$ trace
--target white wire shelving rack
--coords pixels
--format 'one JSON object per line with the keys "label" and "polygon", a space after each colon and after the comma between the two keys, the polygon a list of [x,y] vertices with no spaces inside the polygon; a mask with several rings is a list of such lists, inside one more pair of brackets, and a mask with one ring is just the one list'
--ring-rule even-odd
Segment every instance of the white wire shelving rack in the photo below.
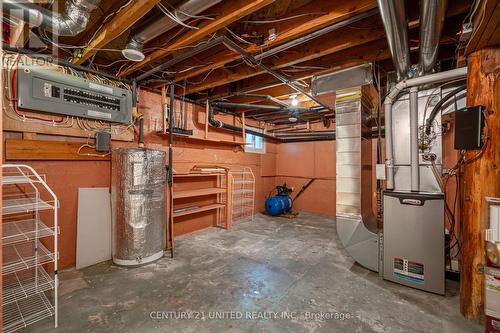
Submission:
{"label": "white wire shelving rack", "polygon": [[244,218],[249,218],[253,221],[255,206],[255,177],[251,168],[245,167],[240,170],[231,170],[232,194],[232,216],[233,220],[236,220]]}
{"label": "white wire shelving rack", "polygon": [[27,165],[15,164],[3,164],[2,168],[3,176],[2,181],[3,197],[2,218],[2,243],[3,257],[2,274],[3,278],[2,297],[3,319],[3,332],[13,332],[26,327],[48,317],[54,317],[54,327],[57,328],[58,322],[58,209],[59,203],[57,197],[47,184],[45,178],[40,176],[33,168]]}

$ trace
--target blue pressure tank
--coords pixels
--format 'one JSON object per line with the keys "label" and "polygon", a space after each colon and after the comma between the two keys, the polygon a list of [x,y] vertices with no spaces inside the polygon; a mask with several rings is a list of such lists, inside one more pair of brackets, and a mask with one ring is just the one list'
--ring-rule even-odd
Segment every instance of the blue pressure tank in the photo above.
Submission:
{"label": "blue pressure tank", "polygon": [[265,203],[265,207],[267,214],[273,216],[277,216],[286,213],[290,211],[292,207],[292,200],[288,194],[292,191],[285,186],[277,186],[278,195],[268,197]]}

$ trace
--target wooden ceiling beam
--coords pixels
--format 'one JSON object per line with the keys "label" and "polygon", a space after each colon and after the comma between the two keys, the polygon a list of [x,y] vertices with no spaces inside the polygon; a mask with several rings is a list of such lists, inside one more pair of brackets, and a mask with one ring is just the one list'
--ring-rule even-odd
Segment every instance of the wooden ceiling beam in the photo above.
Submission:
{"label": "wooden ceiling beam", "polygon": [[[241,58],[239,55],[229,54],[207,59],[208,66],[200,67],[176,76],[174,81],[179,82],[220,68],[229,63],[237,60]],[[468,11],[470,4],[467,0],[458,0],[450,3],[447,13],[447,17],[451,17],[462,14]],[[362,10],[348,13],[342,12],[342,8],[334,2],[332,2],[335,6],[330,8],[330,14],[329,12],[330,22],[326,25],[329,25],[339,21],[341,17],[345,19],[351,15],[359,14]],[[281,31],[285,28],[281,27],[278,31],[280,38],[288,38],[292,39],[297,38],[304,34],[302,30],[296,29],[298,28],[303,29],[304,25],[302,21],[292,21],[297,27],[290,25],[288,29],[294,29],[295,33],[293,37],[289,37],[293,34],[289,31]],[[290,16],[307,11],[312,12],[319,11],[319,7],[314,10],[313,6],[319,6],[316,4],[310,4],[307,8],[303,7],[298,9],[292,13],[289,13]],[[313,30],[318,30],[320,25],[321,27],[324,22],[324,18],[317,18],[314,22],[319,25],[315,25]],[[414,29],[419,27],[419,20],[417,19],[409,22],[409,28]],[[274,46],[280,41],[279,39],[272,42],[267,41],[266,47]],[[247,47],[246,51],[251,52],[255,51],[255,45],[253,46]],[[311,20],[307,17],[308,25],[313,24]],[[321,45],[318,41],[317,47],[321,47]],[[362,5],[357,4],[361,9]],[[354,26],[360,25],[357,22]],[[340,30],[338,33],[342,33]]]}
{"label": "wooden ceiling beam", "polygon": [[170,44],[161,49],[157,50],[146,56],[144,60],[130,66],[123,71],[120,75],[122,77],[126,76],[136,71],[153,62],[170,54],[174,51],[178,49],[192,44],[236,21],[274,2],[276,0],[254,0],[250,1],[246,0],[234,0],[230,1],[224,1],[219,9],[221,13],[215,20],[207,22],[199,27],[199,29],[190,31],[175,40]]}
{"label": "wooden ceiling beam", "polygon": [[[384,28],[377,16],[376,20],[372,18],[364,23],[370,23],[370,28],[364,29],[360,29],[349,27],[344,28],[334,33],[326,35],[309,42],[283,53],[277,58],[271,58],[265,63],[269,65],[274,69],[280,69],[315,59],[374,41],[385,38]],[[187,86],[186,94],[202,91],[215,87],[255,76],[266,72],[259,68],[253,68],[245,64],[241,64],[230,72],[220,70],[210,76],[208,81],[197,85],[192,84]],[[204,79],[204,74],[199,77],[193,78],[193,81],[198,82]]]}
{"label": "wooden ceiling beam", "polygon": [[[293,20],[285,25],[278,26],[277,30],[278,34],[276,39],[272,40],[268,40],[262,45],[251,45],[246,47],[246,51],[250,53],[260,52],[263,49],[269,48],[300,37],[312,32],[341,21],[374,8],[378,5],[372,0],[359,0],[352,2],[337,1],[320,3],[322,2],[315,1],[288,14],[290,16],[314,12],[323,12],[327,13],[313,19],[309,17]],[[230,54],[213,59],[211,64],[182,74],[175,77],[175,81],[179,82],[184,80],[222,67],[231,62],[241,59],[241,55]]]}
{"label": "wooden ceiling beam", "polygon": [[[264,62],[269,66],[276,70],[295,65],[306,66],[315,66],[314,59],[321,59],[320,63],[324,63],[323,57],[331,55],[335,59],[339,59],[337,54],[342,55],[346,53],[341,52],[355,47],[358,51],[355,55],[347,52],[346,57],[355,58],[368,51],[369,45],[360,48],[356,47],[371,43],[378,40],[385,39],[385,32],[379,16],[374,16],[358,22],[354,25],[345,27],[337,31],[318,38],[289,50],[280,53],[279,57],[270,57]],[[234,68],[229,72],[220,70],[210,74],[208,81],[205,74],[191,79],[196,82],[205,81],[204,83],[193,85],[187,85],[186,94],[203,91],[219,86],[257,76],[266,73],[259,68],[253,68],[243,64]],[[450,43],[450,39],[445,36],[448,34],[455,34],[458,28],[454,22],[462,17],[455,14],[461,14],[461,11],[454,11],[454,16],[446,22],[443,32],[441,43],[444,44]],[[412,26],[411,33],[418,33],[419,26],[416,24]]]}
{"label": "wooden ceiling beam", "polygon": [[107,23],[101,29],[94,38],[90,41],[88,46],[82,51],[81,57],[74,58],[73,63],[77,64],[81,64],[91,57],[103,47],[118,37],[125,32],[134,24],[152,9],[161,0],[135,0],[134,2],[119,12]]}

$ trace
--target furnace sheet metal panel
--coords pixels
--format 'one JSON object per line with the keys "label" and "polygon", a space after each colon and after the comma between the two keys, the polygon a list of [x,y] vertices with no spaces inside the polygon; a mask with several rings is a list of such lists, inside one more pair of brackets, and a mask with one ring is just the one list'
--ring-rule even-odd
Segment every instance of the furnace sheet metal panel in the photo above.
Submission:
{"label": "furnace sheet metal panel", "polygon": [[444,210],[444,196],[440,194],[430,194],[399,192],[384,192],[384,244],[383,248],[384,258],[383,278],[388,280],[412,287],[440,294],[445,294],[445,259]]}

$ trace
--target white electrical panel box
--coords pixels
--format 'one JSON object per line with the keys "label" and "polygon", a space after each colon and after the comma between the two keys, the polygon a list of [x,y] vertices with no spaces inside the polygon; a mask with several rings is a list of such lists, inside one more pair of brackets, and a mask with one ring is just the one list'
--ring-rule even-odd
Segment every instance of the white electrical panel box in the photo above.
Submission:
{"label": "white electrical panel box", "polygon": [[128,124],[132,122],[132,95],[131,91],[117,87],[62,73],[40,67],[31,66],[21,68],[18,73],[18,106],[21,108],[50,113],[100,120],[104,121]]}

